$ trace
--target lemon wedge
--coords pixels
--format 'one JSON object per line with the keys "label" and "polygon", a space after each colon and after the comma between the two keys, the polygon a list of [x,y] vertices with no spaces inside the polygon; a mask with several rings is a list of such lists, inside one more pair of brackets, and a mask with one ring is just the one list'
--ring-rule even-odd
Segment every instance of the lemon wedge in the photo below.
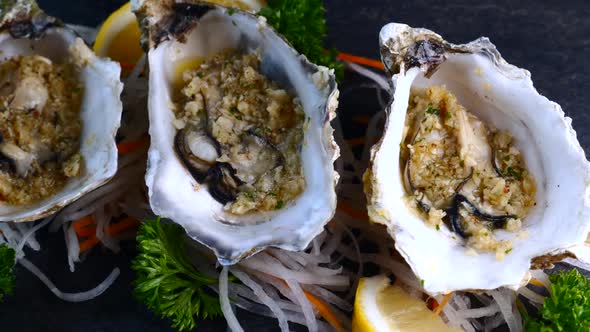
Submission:
{"label": "lemon wedge", "polygon": [[364,278],[360,280],[356,295],[352,328],[352,332],[436,332],[456,332],[461,331],[445,324],[440,316],[436,316],[427,307],[423,301],[411,297],[399,286],[391,285],[388,276],[377,276],[370,278]]}
{"label": "lemon wedge", "polygon": [[[97,35],[93,50],[97,55],[110,58],[115,61],[120,62],[124,73],[129,72],[144,53],[140,46],[140,40],[141,32],[136,17],[131,10],[131,3],[128,2],[110,15],[101,27]],[[223,6],[239,8],[247,11],[258,12],[267,2],[263,0],[210,0],[209,2],[218,4]]]}
{"label": "lemon wedge", "polygon": [[113,60],[121,63],[124,70],[133,68],[134,64],[142,57],[143,51],[140,46],[140,30],[135,16],[131,10],[131,4],[127,3],[111,14],[103,24],[98,33],[93,49],[97,55],[111,58]]}

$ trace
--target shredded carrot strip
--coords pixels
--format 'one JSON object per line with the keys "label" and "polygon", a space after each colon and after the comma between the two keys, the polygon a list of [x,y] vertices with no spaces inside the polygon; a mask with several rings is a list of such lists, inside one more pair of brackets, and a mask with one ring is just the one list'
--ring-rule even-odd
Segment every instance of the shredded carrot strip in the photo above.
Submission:
{"label": "shredded carrot strip", "polygon": [[81,244],[79,246],[81,253],[86,251],[97,245],[100,241],[96,236],[97,235],[94,235],[79,243]]}
{"label": "shredded carrot strip", "polygon": [[539,280],[535,278],[532,278],[529,282],[530,284],[540,287],[545,288],[545,285]]}
{"label": "shredded carrot strip", "polygon": [[453,293],[449,293],[444,296],[442,301],[438,307],[437,305],[435,312],[434,310],[434,315],[436,316],[440,315],[440,314],[445,306],[446,306],[452,297]]}
{"label": "shredded carrot strip", "polygon": [[94,223],[94,218],[91,216],[86,216],[74,222],[73,221],[73,226],[77,234],[80,235],[81,232],[84,232],[84,229],[88,226]]}
{"label": "shredded carrot strip", "polygon": [[118,153],[122,155],[125,154],[133,152],[137,150],[146,146],[149,142],[148,138],[145,137],[140,139],[131,141],[127,141],[117,144]]}
{"label": "shredded carrot strip", "polygon": [[433,311],[439,307],[439,303],[438,302],[435,298],[431,297],[428,297],[426,301],[427,305],[428,308],[432,311]]}
{"label": "shredded carrot strip", "polygon": [[108,232],[109,235],[113,236],[134,228],[138,227],[140,223],[137,219],[130,217],[126,217],[118,222],[110,225]]}
{"label": "shredded carrot strip", "polygon": [[339,210],[356,219],[364,221],[368,221],[369,219],[367,214],[366,211],[361,212],[354,209],[351,206],[344,202],[339,202],[337,208]]}
{"label": "shredded carrot strip", "polygon": [[329,305],[324,302],[310,293],[304,290],[304,294],[311,303],[318,311],[321,316],[338,332],[344,332],[345,330],[341,323],[334,312],[332,310]]}
{"label": "shredded carrot strip", "polygon": [[[116,223],[110,225],[107,232],[110,236],[114,236],[137,227],[139,225],[139,221],[131,217],[128,217],[123,219]],[[80,243],[80,252],[86,251],[97,245],[100,241],[96,236],[95,232],[85,240]]]}
{"label": "shredded carrot strip", "polygon": [[359,56],[345,53],[339,53],[337,57],[338,59],[355,63],[383,70],[384,66],[382,62],[377,60],[372,59]]}
{"label": "shredded carrot strip", "polygon": [[80,237],[89,237],[95,235],[96,231],[96,227],[94,226],[90,227],[84,227],[76,230],[77,235]]}
{"label": "shredded carrot strip", "polygon": [[370,121],[370,117],[368,116],[361,115],[359,116],[355,116],[352,118],[354,122],[360,123],[363,124],[368,124]]}
{"label": "shredded carrot strip", "polygon": [[[315,296],[307,291],[303,290],[304,294],[310,302],[316,309],[319,313],[337,332],[342,332],[346,331],[337,317],[328,304],[327,304],[320,299]],[[281,282],[286,286],[289,286],[285,280],[267,274],[267,276],[271,278]]]}
{"label": "shredded carrot strip", "polygon": [[355,138],[347,140],[346,139],[346,143],[350,145],[350,146],[363,145],[365,142],[365,138],[363,137],[357,137],[359,138]]}

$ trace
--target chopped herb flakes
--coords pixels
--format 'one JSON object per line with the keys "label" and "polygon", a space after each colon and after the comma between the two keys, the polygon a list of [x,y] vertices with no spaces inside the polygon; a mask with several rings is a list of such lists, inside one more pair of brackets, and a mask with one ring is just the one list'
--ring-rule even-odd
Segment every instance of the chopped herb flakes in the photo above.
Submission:
{"label": "chopped herb flakes", "polygon": [[242,116],[240,112],[237,108],[238,107],[232,107],[231,109],[230,107],[230,112],[236,119],[241,120],[242,120]]}
{"label": "chopped herb flakes", "polygon": [[275,210],[278,210],[283,208],[284,206],[284,202],[282,201],[278,201],[275,207]]}
{"label": "chopped herb flakes", "polygon": [[432,105],[429,105],[427,111],[426,109],[426,113],[436,115],[438,115],[436,116],[440,115],[440,110],[432,107]]}
{"label": "chopped herb flakes", "polygon": [[516,171],[514,168],[510,167],[508,167],[506,171],[509,176],[514,178],[518,180],[522,180],[522,176],[521,172]]}

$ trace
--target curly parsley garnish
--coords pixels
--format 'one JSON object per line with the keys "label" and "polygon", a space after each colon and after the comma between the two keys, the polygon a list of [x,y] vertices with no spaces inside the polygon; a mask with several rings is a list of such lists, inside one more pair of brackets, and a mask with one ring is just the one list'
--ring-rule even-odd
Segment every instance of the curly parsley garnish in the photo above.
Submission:
{"label": "curly parsley garnish", "polygon": [[335,59],[338,53],[335,49],[327,50],[323,47],[325,37],[327,33],[327,27],[325,17],[325,9],[321,0],[269,0],[266,7],[262,8],[259,14],[267,18],[267,22],[272,26],[288,40],[296,50],[305,55],[312,62],[334,69],[337,78],[340,82],[344,73],[344,65]]}
{"label": "curly parsley garnish", "polygon": [[10,248],[6,244],[1,244],[0,247],[0,301],[3,301],[5,295],[12,295],[15,287],[16,281],[16,277],[14,273],[15,259],[16,253],[14,249]]}
{"label": "curly parsley garnish", "polygon": [[148,308],[160,316],[171,319],[173,323],[173,327],[181,331],[186,330],[191,330],[196,326],[195,318],[215,318],[221,316],[221,310],[218,298],[208,294],[206,290],[207,286],[217,284],[219,280],[207,276],[199,272],[189,261],[185,252],[184,231],[179,225],[161,223],[159,219],[145,221],[140,228],[137,238],[139,254],[132,263],[132,267],[138,275],[135,281],[135,294],[138,299],[146,304]]}
{"label": "curly parsley garnish", "polygon": [[546,298],[543,306],[539,312],[539,317],[535,319],[531,317],[525,317],[525,331],[531,332],[534,331],[555,332],[562,331],[590,331],[590,280],[574,269],[568,272],[561,272],[548,276],[551,283],[550,290],[550,296]]}

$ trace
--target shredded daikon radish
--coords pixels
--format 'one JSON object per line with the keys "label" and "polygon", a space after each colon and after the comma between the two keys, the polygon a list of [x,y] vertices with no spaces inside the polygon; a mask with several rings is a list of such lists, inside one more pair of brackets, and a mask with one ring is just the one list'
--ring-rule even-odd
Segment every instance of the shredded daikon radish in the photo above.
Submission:
{"label": "shredded daikon radish", "polygon": [[523,287],[518,290],[518,294],[522,295],[524,297],[528,300],[539,309],[540,305],[544,303],[545,297],[536,293],[530,289],[525,286],[526,287]]}
{"label": "shredded daikon radish", "polygon": [[280,292],[282,296],[283,296],[290,300],[291,302],[296,303],[296,300],[290,288],[281,280],[276,278],[254,270],[249,271],[245,270],[250,274],[255,276],[262,281],[272,286]]}
{"label": "shredded daikon radish", "polygon": [[282,332],[289,332],[289,328],[288,324],[287,319],[282,310],[275,301],[268,296],[264,291],[261,286],[254,281],[245,273],[235,268],[231,270],[232,274],[236,277],[252,290],[257,297],[273,312],[279,323]]}
{"label": "shredded daikon radish", "polygon": [[515,295],[514,291],[506,289],[501,289],[499,290],[494,290],[488,292],[494,299],[499,307],[501,312],[504,317],[509,328],[511,332],[518,332],[522,331],[522,320],[519,313],[514,305]]}
{"label": "shredded daikon radish", "polygon": [[332,232],[331,236],[327,241],[321,251],[321,256],[319,257],[325,257],[329,258],[335,252],[339,245],[342,239],[343,232],[341,227],[336,227]]}
{"label": "shredded daikon radish", "polygon": [[[35,251],[39,251],[41,248],[39,243],[36,238],[36,231],[29,234],[30,230],[31,230],[31,226],[28,225],[28,223],[15,223],[14,226],[23,238],[20,242],[24,241],[25,242],[21,248],[21,251],[25,244],[26,245]],[[43,227],[39,227],[39,229],[41,228]]]}
{"label": "shredded daikon radish", "polygon": [[96,230],[96,234],[97,238],[101,241],[104,246],[109,249],[116,253],[120,252],[120,247],[117,240],[111,237],[108,233],[108,228],[111,222],[113,216],[112,216],[104,211],[103,207],[96,209],[94,215],[94,220],[97,225]]}
{"label": "shredded daikon radish", "polygon": [[38,223],[27,231],[22,237],[19,242],[18,246],[14,249],[18,252],[22,252],[23,248],[27,242],[29,238],[33,236],[37,231],[45,226],[50,223],[52,219],[51,217],[47,217],[42,221]]}
{"label": "shredded daikon radish", "polygon": [[479,318],[484,317],[493,316],[500,312],[500,310],[499,306],[495,303],[490,306],[480,308],[457,311],[457,314],[462,317],[466,319],[473,318]]}
{"label": "shredded daikon radish", "polygon": [[343,299],[339,296],[330,291],[323,288],[319,286],[313,285],[303,285],[304,289],[305,289],[326,302],[332,304],[341,309],[347,311],[352,311],[353,307],[350,303]]}
{"label": "shredded daikon radish", "polygon": [[355,295],[357,287],[363,274],[364,264],[359,245],[353,233],[344,225],[340,225],[344,231],[350,238],[354,248],[357,260],[358,266],[354,280],[351,288],[349,292],[345,298],[350,299]]}
{"label": "shredded daikon radish", "polygon": [[226,266],[224,266],[220,274],[219,279],[219,295],[221,307],[224,316],[228,324],[229,329],[234,332],[243,332],[244,330],[240,325],[231,307],[229,298],[228,293],[228,272],[229,268]]}
{"label": "shredded daikon radish", "polygon": [[310,332],[318,332],[318,326],[313,307],[305,295],[301,287],[298,282],[292,279],[286,278],[289,276],[285,275],[284,277],[287,284],[292,291],[298,303],[301,307],[306,321],[306,325],[309,331]]}
{"label": "shredded daikon radish", "polygon": [[88,291],[77,293],[66,293],[61,291],[50,281],[48,277],[27,259],[23,257],[18,260],[19,265],[20,264],[36,276],[45,284],[54,295],[63,300],[69,302],[84,302],[95,298],[102,294],[107,289],[108,289],[120,274],[119,268],[115,268],[104,281],[94,288]]}
{"label": "shredded daikon radish", "polygon": [[65,240],[68,253],[68,262],[71,273],[75,271],[75,263],[80,261],[80,250],[78,238],[75,231],[74,227],[70,223],[69,227],[64,223],[62,226],[65,236]]}
{"label": "shredded daikon radish", "polygon": [[354,63],[349,62],[345,62],[347,68],[373,81],[378,84],[380,88],[386,91],[390,91],[390,84],[387,78],[383,74],[378,74],[372,70],[366,68]]}
{"label": "shredded daikon radish", "polygon": [[341,276],[333,276],[327,277],[323,276],[319,276],[307,271],[295,271],[286,269],[279,261],[263,252],[259,254],[244,260],[239,264],[245,267],[263,272],[276,277],[281,278],[286,275],[291,279],[304,284],[312,284],[330,286],[339,286],[344,287],[349,285],[349,281],[348,277],[340,275]]}
{"label": "shredded daikon radish", "polygon": [[[249,312],[259,315],[275,318],[273,313],[267,307],[253,303],[244,299],[240,297],[232,298],[236,305],[240,308]],[[284,313],[288,321],[299,324],[305,326],[305,319],[302,313],[285,310],[284,309]],[[317,321],[319,330],[322,331],[332,331],[333,329],[327,324],[322,321]]]}

